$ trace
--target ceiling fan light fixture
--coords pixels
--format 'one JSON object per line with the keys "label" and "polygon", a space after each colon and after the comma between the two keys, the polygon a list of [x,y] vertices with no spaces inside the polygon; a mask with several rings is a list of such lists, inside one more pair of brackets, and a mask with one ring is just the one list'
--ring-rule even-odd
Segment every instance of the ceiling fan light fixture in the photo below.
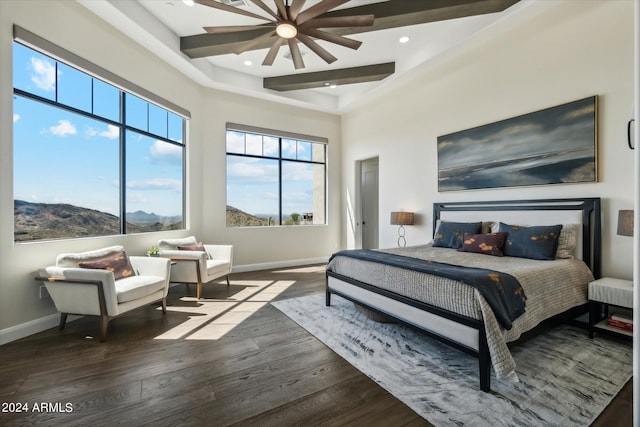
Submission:
{"label": "ceiling fan light fixture", "polygon": [[290,39],[294,38],[297,34],[297,29],[293,23],[287,22],[280,22],[276,28],[277,35],[284,39]]}

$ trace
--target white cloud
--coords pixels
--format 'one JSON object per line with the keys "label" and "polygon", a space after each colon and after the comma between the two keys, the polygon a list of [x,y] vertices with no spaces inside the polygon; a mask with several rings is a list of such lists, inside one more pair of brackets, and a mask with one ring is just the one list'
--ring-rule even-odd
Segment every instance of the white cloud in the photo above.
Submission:
{"label": "white cloud", "polygon": [[57,126],[53,126],[48,129],[53,134],[58,136],[62,136],[73,135],[77,134],[77,130],[73,124],[67,120],[59,120]]}
{"label": "white cloud", "polygon": [[258,159],[245,158],[237,161],[228,161],[227,169],[228,171],[228,177],[235,179],[251,178],[252,181],[259,177],[260,182],[277,182],[278,178],[278,169],[277,164],[271,162],[267,164],[263,163]]}
{"label": "white cloud", "polygon": [[19,114],[14,114],[13,117],[13,123],[17,122],[21,118]]}
{"label": "white cloud", "polygon": [[161,161],[170,162],[182,161],[182,147],[173,144],[158,140],[157,139],[150,149],[150,155],[153,159]]}
{"label": "white cloud", "polygon": [[110,139],[115,139],[119,138],[119,127],[111,125],[107,125],[107,130],[101,131],[100,132],[91,127],[86,130],[86,135],[90,137],[101,136]]}
{"label": "white cloud", "polygon": [[34,73],[31,77],[31,81],[40,89],[47,91],[51,91],[55,90],[56,72],[54,64],[37,58],[31,57],[31,65]]}
{"label": "white cloud", "polygon": [[130,181],[126,184],[128,189],[143,190],[174,190],[182,188],[182,181],[175,179],[170,179],[154,178],[156,179],[151,179],[139,181]]}
{"label": "white cloud", "polygon": [[139,192],[134,193],[129,192],[128,194],[127,192],[127,202],[130,203],[146,204],[148,200]]}
{"label": "white cloud", "polygon": [[308,164],[300,163],[287,163],[286,167],[283,168],[283,181],[313,181],[313,171]]}

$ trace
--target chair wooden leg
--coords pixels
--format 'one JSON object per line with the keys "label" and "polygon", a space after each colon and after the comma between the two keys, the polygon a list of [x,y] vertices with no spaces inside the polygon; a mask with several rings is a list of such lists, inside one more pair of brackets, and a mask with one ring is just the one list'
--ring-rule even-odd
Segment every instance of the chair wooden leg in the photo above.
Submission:
{"label": "chair wooden leg", "polygon": [[161,300],[163,314],[166,314],[167,308],[167,306],[166,297]]}
{"label": "chair wooden leg", "polygon": [[196,292],[198,301],[201,297],[201,293],[202,283],[199,281],[198,280],[197,286],[197,290]]}
{"label": "chair wooden leg", "polygon": [[66,324],[67,319],[68,315],[67,313],[61,313],[59,326],[59,330],[63,330]]}
{"label": "chair wooden leg", "polygon": [[101,315],[100,318],[100,342],[104,342],[106,341],[107,329],[108,329],[109,317],[105,315]]}
{"label": "chair wooden leg", "polygon": [[229,276],[227,274],[226,278],[227,286],[230,286]]}

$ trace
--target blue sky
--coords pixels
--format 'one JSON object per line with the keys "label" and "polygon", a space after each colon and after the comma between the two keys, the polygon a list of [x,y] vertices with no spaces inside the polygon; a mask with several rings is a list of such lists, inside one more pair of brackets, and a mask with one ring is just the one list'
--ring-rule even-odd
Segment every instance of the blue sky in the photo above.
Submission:
{"label": "blue sky", "polygon": [[[119,210],[120,128],[105,121],[94,119],[21,97],[14,96],[14,199],[41,203],[66,203],[116,214]],[[141,210],[167,216],[182,214],[182,147],[132,131],[127,131],[126,212]],[[59,102],[110,120],[119,121],[119,90],[59,62],[56,70],[56,61],[18,44],[14,44],[14,86],[25,91]],[[182,141],[182,118],[136,97],[127,96],[127,124],[178,142]]]}

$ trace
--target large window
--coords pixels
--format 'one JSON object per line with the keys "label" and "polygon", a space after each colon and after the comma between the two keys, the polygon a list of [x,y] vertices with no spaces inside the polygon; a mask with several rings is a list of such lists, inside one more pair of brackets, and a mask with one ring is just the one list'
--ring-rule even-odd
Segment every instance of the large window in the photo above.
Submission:
{"label": "large window", "polygon": [[326,139],[297,135],[238,125],[228,124],[226,135],[227,169],[227,226],[233,227],[254,226],[325,224],[326,198]]}
{"label": "large window", "polygon": [[134,233],[184,228],[184,194],[185,118],[103,80],[30,48],[18,42],[13,43],[14,107],[13,119],[14,135],[14,240],[21,241]]}

